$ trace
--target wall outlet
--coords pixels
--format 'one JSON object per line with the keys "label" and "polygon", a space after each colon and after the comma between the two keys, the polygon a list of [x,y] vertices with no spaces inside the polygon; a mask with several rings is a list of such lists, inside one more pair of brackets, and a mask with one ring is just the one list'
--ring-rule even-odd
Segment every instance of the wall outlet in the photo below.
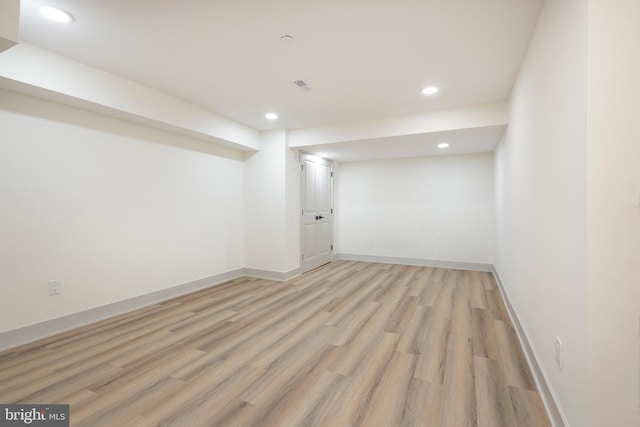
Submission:
{"label": "wall outlet", "polygon": [[562,369],[562,342],[559,337],[556,337],[555,342],[555,357],[557,365],[559,369]]}
{"label": "wall outlet", "polygon": [[49,295],[51,296],[56,295],[60,295],[61,293],[62,280],[52,280],[50,281],[49,282]]}

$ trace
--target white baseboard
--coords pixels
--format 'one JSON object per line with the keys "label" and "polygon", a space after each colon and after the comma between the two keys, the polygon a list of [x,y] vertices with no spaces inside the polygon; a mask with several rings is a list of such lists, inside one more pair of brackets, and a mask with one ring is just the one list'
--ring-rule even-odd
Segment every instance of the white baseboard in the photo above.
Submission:
{"label": "white baseboard", "polygon": [[4,332],[0,332],[0,352],[4,351],[42,339],[138,309],[223,283],[241,277],[251,277],[282,281],[286,281],[301,275],[301,269],[297,268],[287,272],[281,272],[244,268],[235,270],[152,292],[147,294],[108,304],[83,311]]}
{"label": "white baseboard", "polygon": [[[285,281],[301,275],[301,269],[297,268],[286,272],[277,272],[257,269],[242,268],[186,283],[110,304],[16,329],[0,333],[0,352],[26,344],[115,316],[226,282],[243,276]],[[499,274],[493,265],[489,264],[419,259],[349,254],[337,254],[337,259],[378,263],[425,266],[429,267],[492,272],[494,275],[528,363],[553,427],[565,427],[569,425],[552,390],[548,386],[547,378],[537,361],[535,353],[529,344],[528,338],[511,303]]]}
{"label": "white baseboard", "polygon": [[244,269],[240,268],[235,270],[152,292],[147,294],[108,304],[68,315],[0,333],[0,352],[74,329],[112,317],[190,293],[226,282],[245,275]]}
{"label": "white baseboard", "polygon": [[283,281],[287,281],[301,275],[301,268],[296,268],[291,270],[287,272],[278,272],[266,270],[254,269],[248,268],[244,268],[244,275],[248,277],[258,278],[272,280]]}
{"label": "white baseboard", "polygon": [[493,272],[493,265],[491,264],[436,260],[413,258],[392,257],[371,255],[351,254],[346,254],[342,253],[337,255],[339,259],[343,260],[390,264],[409,265],[421,266],[428,267],[478,271],[489,272]]}
{"label": "white baseboard", "polygon": [[525,356],[542,400],[553,427],[568,427],[569,423],[564,414],[552,389],[549,388],[547,378],[543,370],[537,361],[538,359],[535,352],[529,344],[529,340],[527,335],[519,320],[518,316],[510,301],[501,278],[494,266],[492,273],[493,273],[504,301],[521,346],[524,350]]}

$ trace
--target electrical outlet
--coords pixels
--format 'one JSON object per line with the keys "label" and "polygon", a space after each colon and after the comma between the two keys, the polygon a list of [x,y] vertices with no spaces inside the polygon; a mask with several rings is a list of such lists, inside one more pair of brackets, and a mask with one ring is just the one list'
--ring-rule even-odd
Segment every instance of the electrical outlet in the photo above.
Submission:
{"label": "electrical outlet", "polygon": [[60,295],[61,293],[62,280],[52,280],[50,281],[49,282],[49,295],[51,296],[56,295]]}
{"label": "electrical outlet", "polygon": [[555,357],[557,365],[559,369],[562,369],[562,342],[559,337],[556,337],[555,344]]}

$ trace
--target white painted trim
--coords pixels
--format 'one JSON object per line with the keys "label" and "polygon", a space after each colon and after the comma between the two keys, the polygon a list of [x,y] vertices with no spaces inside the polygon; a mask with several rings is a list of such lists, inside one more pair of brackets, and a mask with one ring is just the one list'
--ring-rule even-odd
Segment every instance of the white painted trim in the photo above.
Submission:
{"label": "white painted trim", "polygon": [[151,305],[229,281],[244,276],[244,268],[234,270],[157,291],[72,314],[12,330],[0,333],[0,351],[4,351],[93,323]]}
{"label": "white painted trim", "polygon": [[553,427],[568,427],[569,423],[563,411],[553,390],[548,386],[549,382],[545,373],[538,361],[539,359],[533,349],[529,344],[529,340],[525,330],[520,322],[516,311],[511,304],[507,293],[501,278],[494,265],[492,272],[495,278],[504,301],[521,346],[523,350],[538,390]]}
{"label": "white painted trim", "polygon": [[337,255],[339,259],[343,260],[367,262],[406,265],[411,265],[428,267],[443,268],[462,270],[467,270],[489,272],[494,272],[493,265],[489,264],[452,261],[436,260],[413,258],[392,257],[354,254],[345,254],[341,253]]}
{"label": "white painted trim", "polygon": [[302,274],[300,266],[287,272],[278,272],[265,270],[246,268],[244,270],[244,275],[248,277],[258,278],[271,280],[282,281],[287,281],[292,279]]}

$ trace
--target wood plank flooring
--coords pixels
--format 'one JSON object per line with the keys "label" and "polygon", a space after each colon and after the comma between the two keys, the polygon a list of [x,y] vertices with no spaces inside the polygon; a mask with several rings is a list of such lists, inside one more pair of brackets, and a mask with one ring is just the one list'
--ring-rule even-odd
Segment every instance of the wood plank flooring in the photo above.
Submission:
{"label": "wood plank flooring", "polygon": [[285,283],[258,279],[242,278],[5,352],[0,354],[0,403],[70,403],[72,426],[273,426],[384,427],[415,426],[453,427],[550,426],[494,279],[489,273],[344,261],[338,261]]}

